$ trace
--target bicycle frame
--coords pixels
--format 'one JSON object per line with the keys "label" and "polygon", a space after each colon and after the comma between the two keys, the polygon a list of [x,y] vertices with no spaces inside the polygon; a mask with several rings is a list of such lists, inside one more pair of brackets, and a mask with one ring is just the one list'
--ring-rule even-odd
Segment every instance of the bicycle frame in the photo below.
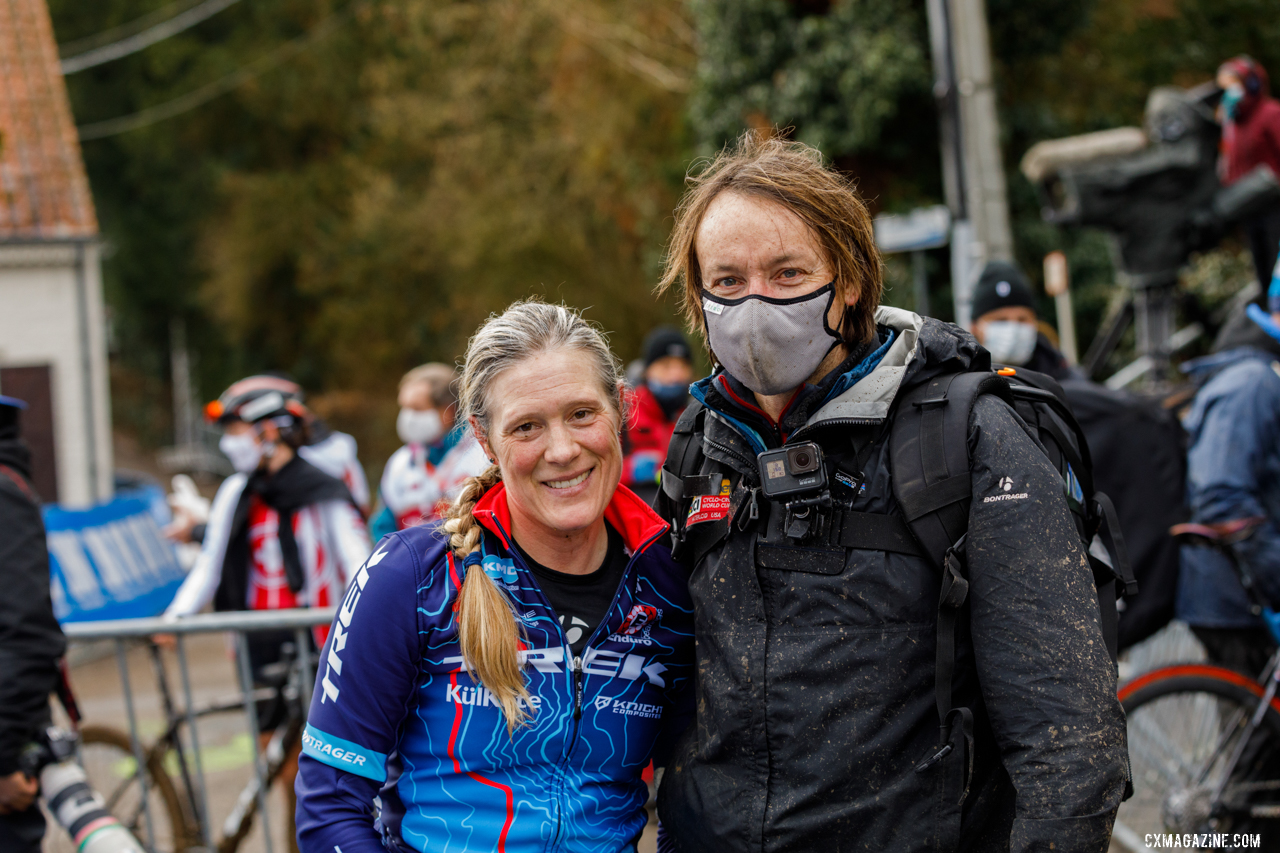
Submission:
{"label": "bicycle frame", "polygon": [[[1264,688],[1263,695],[1236,743],[1213,793],[1212,803],[1215,811],[1221,808],[1223,795],[1249,743],[1260,728],[1267,711],[1280,689],[1280,613],[1271,607],[1255,584],[1251,573],[1234,546],[1252,534],[1262,519],[1243,519],[1214,527],[1192,524],[1178,525],[1170,529],[1176,539],[1186,544],[1211,548],[1225,557],[1237,575],[1251,602],[1254,613],[1260,616],[1278,647],[1269,660],[1263,673],[1257,680]],[[1202,782],[1210,771],[1216,758],[1234,733],[1235,721],[1224,728],[1219,742],[1198,774],[1197,783]],[[1266,807],[1280,812],[1280,804]]]}

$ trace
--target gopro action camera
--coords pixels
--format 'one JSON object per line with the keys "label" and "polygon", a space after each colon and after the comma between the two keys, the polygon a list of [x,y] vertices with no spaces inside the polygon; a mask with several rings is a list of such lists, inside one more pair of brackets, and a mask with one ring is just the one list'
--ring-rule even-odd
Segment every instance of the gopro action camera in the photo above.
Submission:
{"label": "gopro action camera", "polygon": [[804,442],[759,454],[757,460],[762,479],[762,491],[770,500],[823,492],[827,487],[826,472],[821,448],[814,442]]}

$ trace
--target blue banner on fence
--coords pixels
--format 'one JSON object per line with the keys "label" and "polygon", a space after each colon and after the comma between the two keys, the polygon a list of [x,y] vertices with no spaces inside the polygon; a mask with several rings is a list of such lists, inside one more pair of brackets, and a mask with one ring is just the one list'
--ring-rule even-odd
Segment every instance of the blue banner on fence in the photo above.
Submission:
{"label": "blue banner on fence", "polygon": [[[162,522],[153,490],[139,490],[85,510],[69,510],[51,504],[43,509],[49,549],[52,593],[55,612],[60,622],[69,622],[153,616],[161,613],[172,599],[185,576],[171,543],[163,537],[160,526]],[[163,507],[163,493],[159,495],[159,507]]]}

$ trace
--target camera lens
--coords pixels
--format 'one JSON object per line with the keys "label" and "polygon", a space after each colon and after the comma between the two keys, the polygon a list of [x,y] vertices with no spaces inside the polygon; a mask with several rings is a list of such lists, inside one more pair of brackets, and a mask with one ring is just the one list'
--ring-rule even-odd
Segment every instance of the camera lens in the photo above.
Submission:
{"label": "camera lens", "polygon": [[821,464],[821,458],[815,444],[805,443],[788,449],[787,456],[789,473],[793,475],[803,474],[817,470]]}

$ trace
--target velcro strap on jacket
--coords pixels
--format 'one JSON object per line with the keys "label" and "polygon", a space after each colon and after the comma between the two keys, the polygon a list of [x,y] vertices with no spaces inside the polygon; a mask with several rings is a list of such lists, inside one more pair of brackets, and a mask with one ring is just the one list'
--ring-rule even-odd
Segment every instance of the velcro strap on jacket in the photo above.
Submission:
{"label": "velcro strap on jacket", "polygon": [[836,542],[843,546],[856,549],[883,551],[914,555],[920,555],[921,551],[906,522],[896,515],[848,511],[839,513],[839,531]]}

